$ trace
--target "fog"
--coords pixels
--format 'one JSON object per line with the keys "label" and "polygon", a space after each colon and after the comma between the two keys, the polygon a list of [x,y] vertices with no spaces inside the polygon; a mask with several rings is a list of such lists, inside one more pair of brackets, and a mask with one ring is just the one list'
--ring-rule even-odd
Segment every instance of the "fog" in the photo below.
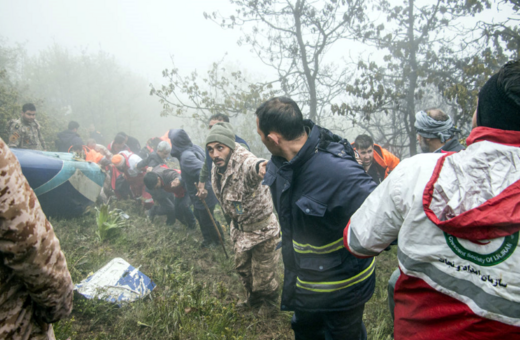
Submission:
{"label": "fog", "polygon": [[[305,3],[299,30],[295,30],[294,17],[286,2],[272,1],[269,8],[254,14],[248,2],[242,7],[227,0],[197,1],[108,1],[96,0],[85,2],[59,0],[37,1],[26,0],[14,1],[0,0],[0,70],[5,69],[5,85],[16,93],[2,114],[2,124],[16,116],[23,101],[36,102],[49,139],[73,118],[83,126],[82,133],[92,124],[109,140],[119,131],[124,130],[144,143],[148,138],[163,135],[168,128],[184,127],[199,145],[205,139],[207,118],[215,112],[227,112],[239,133],[252,140],[260,154],[265,152],[255,132],[254,108],[273,95],[291,96],[298,102],[305,116],[351,140],[359,133],[369,134],[378,142],[402,156],[417,153],[413,113],[422,108],[438,107],[446,111],[467,135],[479,85],[505,61],[518,56],[518,48],[497,31],[497,23],[515,30],[518,14],[503,0],[488,8],[479,0],[468,5],[457,1],[435,6],[429,1],[414,0],[415,15],[414,23],[416,66],[410,59],[410,39],[406,31],[408,2],[390,1],[387,6],[377,1],[340,3],[324,1]],[[469,63],[484,71],[478,75],[460,66]],[[223,19],[227,26],[235,20],[235,27],[220,28]]]}
{"label": "fog", "polygon": [[239,47],[236,42],[240,36],[240,31],[223,30],[213,23],[204,19],[203,13],[216,11],[229,12],[233,9],[228,0],[175,1],[128,1],[120,0],[110,1],[96,0],[84,2],[60,0],[38,1],[26,0],[14,1],[0,0],[0,35],[8,38],[9,42],[17,42],[24,43],[30,53],[34,54],[54,43],[76,50],[88,49],[90,51],[102,50],[111,54],[125,66],[153,81],[160,80],[162,70],[170,65],[170,56],[174,55],[179,68],[191,70],[195,69],[204,70],[213,62],[221,58],[227,53],[233,62],[238,62],[246,68],[261,74],[272,74],[271,70],[252,56],[248,49]]}

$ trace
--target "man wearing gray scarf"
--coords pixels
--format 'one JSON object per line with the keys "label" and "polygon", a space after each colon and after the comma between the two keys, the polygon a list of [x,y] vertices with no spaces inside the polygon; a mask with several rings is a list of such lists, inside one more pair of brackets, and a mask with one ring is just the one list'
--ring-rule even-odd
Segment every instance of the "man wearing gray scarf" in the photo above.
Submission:
{"label": "man wearing gray scarf", "polygon": [[[417,139],[423,153],[458,152],[465,149],[457,140],[456,135],[460,130],[454,127],[452,120],[449,116],[440,109],[433,109],[416,112],[416,119],[415,126],[417,133]],[[392,273],[388,283],[388,295],[389,309],[394,320],[394,309],[395,305],[394,298],[394,292],[396,283],[400,275],[399,268]]]}
{"label": "man wearing gray scarf", "polygon": [[427,153],[431,152],[435,153],[439,153],[443,151],[448,152],[452,151],[457,152],[462,150],[465,148],[457,141],[456,134],[460,132],[460,130],[454,127],[452,119],[440,109],[430,109],[426,111],[419,111],[416,115],[415,127],[417,131],[417,139],[423,153]]}

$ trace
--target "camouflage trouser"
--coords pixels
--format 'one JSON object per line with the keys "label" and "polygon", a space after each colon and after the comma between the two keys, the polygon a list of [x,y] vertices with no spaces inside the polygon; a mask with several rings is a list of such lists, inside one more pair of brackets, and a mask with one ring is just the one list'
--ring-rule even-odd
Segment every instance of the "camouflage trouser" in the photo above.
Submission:
{"label": "camouflage trouser", "polygon": [[278,283],[276,276],[276,270],[279,257],[279,252],[275,250],[277,242],[277,238],[272,238],[255,246],[250,250],[235,253],[235,266],[236,270],[240,276],[245,287],[249,303],[253,305],[260,303],[265,299],[270,300],[274,300],[277,296]]}

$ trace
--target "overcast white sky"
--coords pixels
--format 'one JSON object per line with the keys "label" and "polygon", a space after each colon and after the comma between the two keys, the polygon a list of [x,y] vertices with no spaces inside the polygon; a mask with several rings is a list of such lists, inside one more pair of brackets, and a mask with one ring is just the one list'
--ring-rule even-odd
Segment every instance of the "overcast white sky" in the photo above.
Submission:
{"label": "overcast white sky", "polygon": [[[33,54],[55,43],[77,52],[85,48],[93,52],[101,49],[113,55],[121,63],[155,83],[161,81],[161,70],[171,67],[170,56],[174,54],[176,66],[186,75],[196,68],[201,74],[208,69],[212,62],[220,60],[227,53],[226,61],[237,62],[251,74],[270,80],[275,77],[274,72],[249,51],[249,46],[239,47],[236,42],[240,36],[240,30],[225,30],[209,20],[204,19],[203,12],[219,11],[223,14],[230,14],[234,12],[234,6],[227,0],[194,0],[190,1],[168,0],[0,0],[0,37],[8,38],[8,43],[24,43],[29,53]],[[338,63],[350,53],[355,58],[360,48],[351,42],[332,51],[328,58]],[[499,16],[505,15],[503,9]]]}
{"label": "overcast white sky", "polygon": [[83,0],[0,0],[0,36],[8,39],[8,43],[24,43],[31,55],[55,43],[77,51],[86,47],[92,52],[101,49],[113,55],[124,65],[152,81],[161,80],[161,70],[170,67],[170,55],[174,55],[177,67],[190,73],[194,68],[204,72],[212,62],[219,60],[228,52],[226,60],[230,62],[238,62],[254,74],[271,74],[272,71],[255,58],[247,46],[239,47],[236,42],[240,35],[240,30],[225,30],[209,20],[204,19],[203,12],[211,12],[219,10],[223,13],[232,13],[233,7],[228,0],[201,0],[191,1],[169,0]]}

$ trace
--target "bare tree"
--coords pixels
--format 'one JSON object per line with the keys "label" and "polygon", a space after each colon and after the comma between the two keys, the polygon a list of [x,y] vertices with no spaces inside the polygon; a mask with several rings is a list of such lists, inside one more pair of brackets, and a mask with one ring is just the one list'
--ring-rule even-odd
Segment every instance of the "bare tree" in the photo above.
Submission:
{"label": "bare tree", "polygon": [[339,1],[335,0],[326,1],[298,0],[239,0],[231,1],[236,7],[236,14],[225,17],[219,13],[205,14],[206,18],[216,22],[225,28],[239,27],[244,34],[238,43],[249,45],[262,62],[275,70],[278,75],[278,81],[284,94],[295,98],[301,102],[304,109],[308,107],[310,119],[319,122],[321,117],[329,110],[331,101],[342,93],[347,81],[347,68],[325,62],[325,56],[338,41],[351,37],[351,31],[365,19],[364,8],[366,1],[360,0]]}
{"label": "bare tree", "polygon": [[453,58],[466,48],[459,36],[461,31],[456,19],[471,15],[483,9],[480,3],[467,2],[456,0],[437,0],[433,2],[421,2],[417,0],[389,1],[381,0],[378,4],[378,9],[386,18],[386,23],[370,23],[360,28],[358,35],[360,40],[388,53],[383,57],[383,62],[361,61],[358,64],[359,75],[353,83],[347,87],[347,92],[351,95],[361,98],[365,101],[362,105],[351,105],[345,104],[333,106],[333,111],[343,114],[363,113],[368,120],[376,112],[399,112],[408,138],[410,154],[417,154],[416,133],[414,125],[417,103],[424,95],[428,85],[433,83],[441,87],[451,84],[450,73],[444,72],[447,65],[452,64]]}
{"label": "bare tree", "polygon": [[176,68],[172,57],[172,68],[163,70],[163,76],[167,82],[158,88],[151,84],[150,94],[158,97],[163,107],[161,115],[173,115],[194,118],[205,123],[212,114],[219,113],[225,113],[232,117],[242,113],[254,112],[261,103],[275,94],[271,84],[262,84],[248,81],[242,71],[227,69],[224,65],[224,59],[214,63],[203,77],[196,70],[188,75],[184,75]]}

